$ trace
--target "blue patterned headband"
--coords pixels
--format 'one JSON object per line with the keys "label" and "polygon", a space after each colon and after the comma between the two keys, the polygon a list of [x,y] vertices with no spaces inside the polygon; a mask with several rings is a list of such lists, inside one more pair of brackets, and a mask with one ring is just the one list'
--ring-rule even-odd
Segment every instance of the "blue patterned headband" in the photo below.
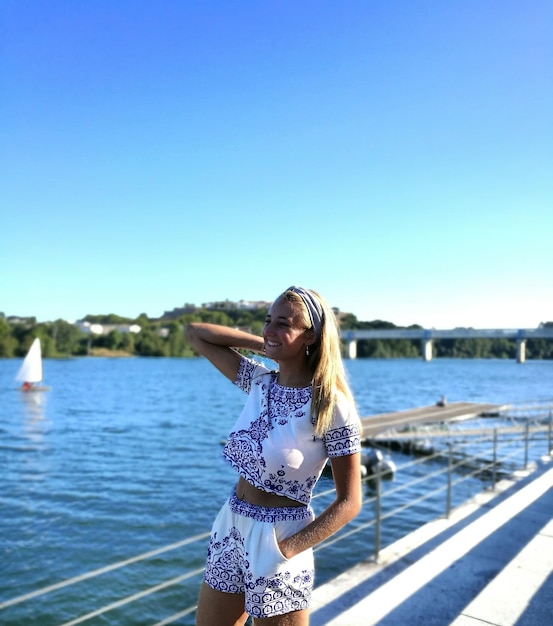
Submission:
{"label": "blue patterned headband", "polygon": [[320,337],[324,318],[323,310],[320,303],[313,293],[307,289],[295,286],[291,286],[285,291],[290,291],[300,296],[307,309],[311,323],[311,326],[314,330],[318,339]]}

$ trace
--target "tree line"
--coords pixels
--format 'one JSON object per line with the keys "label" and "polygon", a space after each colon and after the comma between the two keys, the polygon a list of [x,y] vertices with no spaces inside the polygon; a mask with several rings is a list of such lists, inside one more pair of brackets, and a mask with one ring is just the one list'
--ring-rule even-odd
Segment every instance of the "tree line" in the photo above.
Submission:
{"label": "tree line", "polygon": [[[41,338],[43,357],[98,356],[190,357],[195,355],[187,341],[185,331],[187,325],[192,322],[206,322],[241,328],[261,336],[267,309],[260,308],[255,310],[217,310],[199,309],[170,320],[150,319],[144,313],[135,319],[126,318],[115,315],[87,315],[83,321],[105,325],[138,325],[141,329],[139,333],[123,332],[115,329],[105,335],[96,335],[85,332],[77,326],[61,319],[53,322],[38,323],[32,318],[12,323],[0,316],[0,358],[21,357],[25,355],[35,337]],[[516,358],[516,341],[502,338],[487,339],[451,339],[433,340],[434,356],[445,358]],[[421,358],[420,340],[399,339],[395,340],[358,340],[357,358]],[[366,322],[360,321],[352,314],[340,315],[340,325],[343,330],[356,329],[396,329],[403,328],[382,320]],[[526,345],[526,359],[553,359],[553,341],[544,339],[528,339]],[[553,328],[553,322],[546,322],[544,326]],[[419,325],[411,325],[409,329],[421,329]]]}

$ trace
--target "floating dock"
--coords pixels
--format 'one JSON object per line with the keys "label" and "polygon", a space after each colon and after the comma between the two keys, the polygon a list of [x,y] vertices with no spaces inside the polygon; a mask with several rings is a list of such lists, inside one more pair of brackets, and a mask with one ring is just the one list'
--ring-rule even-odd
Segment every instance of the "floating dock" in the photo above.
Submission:
{"label": "floating dock", "polygon": [[387,431],[404,429],[410,426],[443,422],[467,420],[479,416],[495,416],[508,407],[501,405],[483,403],[455,402],[444,406],[434,405],[365,417],[361,418],[363,439],[371,439]]}

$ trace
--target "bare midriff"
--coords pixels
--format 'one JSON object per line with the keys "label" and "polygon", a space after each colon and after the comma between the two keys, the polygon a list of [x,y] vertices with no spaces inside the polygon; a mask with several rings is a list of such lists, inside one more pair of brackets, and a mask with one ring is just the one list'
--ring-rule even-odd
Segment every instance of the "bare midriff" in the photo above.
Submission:
{"label": "bare midriff", "polygon": [[269,493],[254,486],[240,475],[236,488],[236,495],[239,499],[254,505],[267,508],[284,507],[295,507],[306,506],[303,504],[284,496],[280,496],[276,494]]}

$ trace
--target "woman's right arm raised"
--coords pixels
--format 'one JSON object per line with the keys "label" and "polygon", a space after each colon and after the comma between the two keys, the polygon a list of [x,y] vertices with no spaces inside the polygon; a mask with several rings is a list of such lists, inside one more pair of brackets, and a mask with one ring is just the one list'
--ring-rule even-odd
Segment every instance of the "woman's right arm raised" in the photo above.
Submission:
{"label": "woman's right arm raised", "polygon": [[220,325],[204,323],[191,323],[187,328],[187,339],[197,353],[204,356],[232,382],[236,380],[241,356],[234,348],[239,348],[261,353],[265,350],[263,338],[240,330]]}

